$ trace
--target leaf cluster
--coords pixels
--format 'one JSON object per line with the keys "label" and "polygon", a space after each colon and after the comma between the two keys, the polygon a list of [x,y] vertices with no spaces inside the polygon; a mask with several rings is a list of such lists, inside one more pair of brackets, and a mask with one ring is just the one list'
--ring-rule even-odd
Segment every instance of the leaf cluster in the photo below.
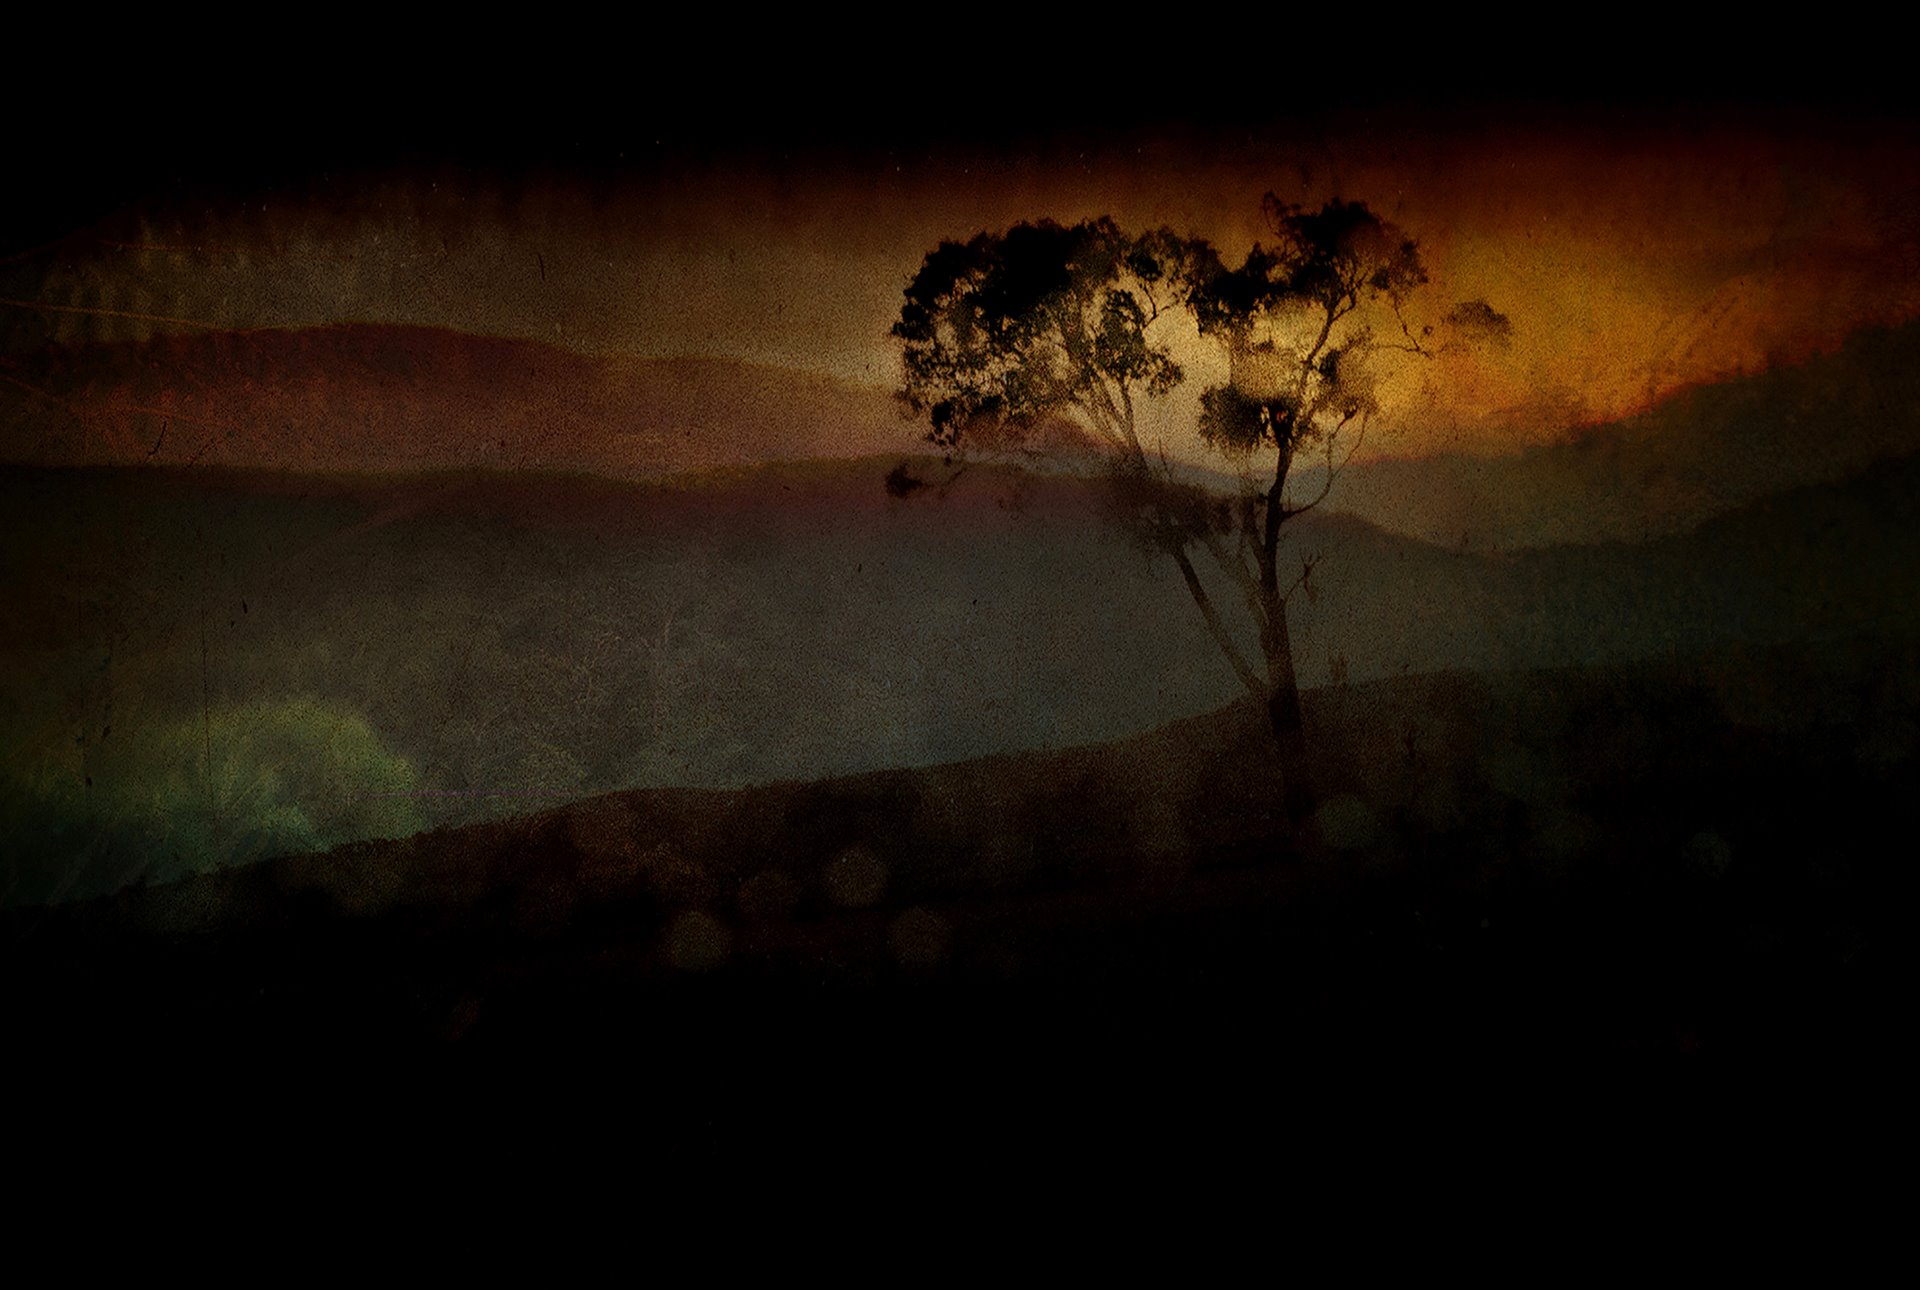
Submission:
{"label": "leaf cluster", "polygon": [[962,242],[945,241],[929,254],[910,284],[892,334],[902,345],[906,383],[901,395],[914,412],[929,416],[934,443],[951,448],[983,421],[1029,426],[1049,415],[1078,415],[1105,437],[1122,444],[1131,434],[1131,400],[1136,392],[1158,397],[1181,381],[1183,372],[1164,344],[1147,335],[1164,305],[1179,294],[1176,284],[1191,244],[1164,230],[1133,237],[1105,217],[1068,226],[1044,220]]}
{"label": "leaf cluster", "polygon": [[1504,342],[1508,321],[1482,301],[1459,303],[1439,321],[1444,333],[1408,325],[1402,307],[1430,280],[1415,239],[1362,203],[1336,199],[1312,210],[1268,194],[1262,203],[1269,234],[1233,264],[1204,239],[1158,230],[1131,236],[1107,216],[1067,226],[1044,220],[937,246],[908,285],[893,336],[902,344],[905,404],[930,420],[932,442],[951,451],[987,429],[1028,428],[1052,416],[1072,420],[1105,440],[1123,463],[1146,464],[1135,422],[1136,399],[1165,395],[1184,379],[1158,321],[1181,311],[1227,358],[1228,379],[1201,392],[1198,429],[1204,441],[1233,456],[1274,448],[1284,459],[1309,442],[1331,444],[1350,428],[1361,434],[1376,407],[1377,360],[1385,350],[1430,357],[1444,342]]}

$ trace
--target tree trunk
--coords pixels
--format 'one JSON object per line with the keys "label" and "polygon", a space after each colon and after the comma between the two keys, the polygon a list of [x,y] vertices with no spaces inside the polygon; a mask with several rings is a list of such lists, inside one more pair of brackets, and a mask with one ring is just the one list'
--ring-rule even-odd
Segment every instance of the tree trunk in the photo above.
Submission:
{"label": "tree trunk", "polygon": [[1292,656],[1285,601],[1275,596],[1268,606],[1268,626],[1262,641],[1268,669],[1267,715],[1277,750],[1282,778],[1283,807],[1289,821],[1296,825],[1304,823],[1317,804],[1304,732],[1300,695]]}
{"label": "tree trunk", "polygon": [[1286,597],[1279,592],[1278,563],[1278,539],[1288,514],[1283,500],[1292,454],[1293,414],[1277,408],[1272,413],[1273,438],[1278,452],[1274,476],[1266,495],[1259,556],[1260,590],[1264,621],[1261,642],[1267,666],[1268,717],[1277,748],[1282,778],[1283,807],[1290,822],[1302,825],[1314,808],[1315,797],[1303,727],[1301,705],[1286,614]]}

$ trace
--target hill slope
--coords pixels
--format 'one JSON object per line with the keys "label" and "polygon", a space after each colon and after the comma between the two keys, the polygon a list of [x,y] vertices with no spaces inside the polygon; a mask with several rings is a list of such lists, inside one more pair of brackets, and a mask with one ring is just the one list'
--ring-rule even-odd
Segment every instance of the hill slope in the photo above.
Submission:
{"label": "hill slope", "polygon": [[[387,1046],[427,1039],[487,1039],[542,1061],[575,1046],[700,1066],[704,1078],[755,1091],[796,1055],[862,1072],[902,1067],[908,1101],[958,1057],[1000,1065],[1075,1051],[1136,1070],[1291,1069],[1329,1056],[1467,1051],[1510,1056],[1836,1058],[1870,1053],[1890,1029],[1900,939],[1895,858],[1833,827],[1837,818],[1903,833],[1913,828],[1914,799],[1894,790],[1911,772],[1920,694],[1893,700],[1875,678],[1913,669],[1916,656],[1867,647],[1841,667],[1825,653],[1814,670],[1840,687],[1789,735],[1728,713],[1718,663],[1410,680],[1310,695],[1307,717],[1324,804],[1303,838],[1278,829],[1259,715],[1243,707],[1109,745],[722,793],[673,790],[616,794],[509,821],[257,865],[78,907],[0,915],[10,1034],[84,1044]],[[1807,658],[1787,652],[1738,662],[1743,677],[1770,686],[1804,681]],[[1859,723],[1877,713],[1907,725],[1900,749],[1863,744]]]}
{"label": "hill slope", "polygon": [[1497,457],[1450,456],[1370,462],[1348,468],[1328,504],[1443,547],[1500,551],[1596,541],[1639,541],[1686,532],[1710,517],[1797,487],[1848,479],[1878,460],[1920,452],[1920,322],[1896,328],[1862,330],[1835,352],[1802,363],[1672,395],[1639,415],[1581,431],[1568,441]]}
{"label": "hill slope", "polygon": [[[662,487],[592,479],[473,475],[375,479],[162,472],[11,472],[0,476],[0,498],[16,521],[0,542],[0,575],[18,612],[0,628],[7,760],[0,801],[14,837],[9,893],[16,900],[108,890],[133,877],[508,814],[615,788],[676,785],[728,788],[1115,739],[1231,702],[1237,689],[1174,571],[1102,527],[1096,498],[1075,481],[973,469],[941,496],[889,497],[885,460],[750,470]],[[1660,543],[1552,549],[1505,559],[1443,551],[1336,515],[1300,524],[1294,549],[1321,557],[1291,616],[1303,681],[1311,686],[1456,669],[1499,671],[1914,634],[1920,569],[1920,459],[1840,485],[1801,490]]]}

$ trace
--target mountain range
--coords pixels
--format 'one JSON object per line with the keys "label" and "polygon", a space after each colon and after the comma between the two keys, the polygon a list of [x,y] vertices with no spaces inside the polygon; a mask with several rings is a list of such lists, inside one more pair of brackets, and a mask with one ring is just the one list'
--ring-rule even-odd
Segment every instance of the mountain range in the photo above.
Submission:
{"label": "mountain range", "polygon": [[912,445],[914,434],[889,395],[824,377],[722,360],[592,356],[536,342],[423,327],[342,324],[305,329],[208,333],[46,350],[8,366],[5,458],[34,465],[135,464],[291,471],[406,472],[449,469],[560,470],[633,478],[791,458],[860,456]]}
{"label": "mountain range", "polygon": [[[921,432],[887,391],[805,373],[722,360],[587,355],[529,340],[479,336],[433,328],[343,324],[306,329],[208,333],[44,349],[0,361],[0,460],[33,465],[135,465],[390,473],[472,469],[562,471],[632,479],[791,460],[922,452]],[[1455,454],[1357,462],[1342,472],[1327,506],[1442,547],[1493,552],[1597,541],[1638,541],[1683,532],[1718,513],[1802,485],[1846,479],[1876,460],[1920,451],[1920,323],[1859,332],[1833,353],[1670,396],[1626,420],[1581,429],[1553,443],[1498,456]],[[1317,491],[1315,472],[1301,470],[1298,492]]]}
{"label": "mountain range", "polygon": [[1720,383],[1682,390],[1623,420],[1583,428],[1559,441],[1500,456],[1448,455],[1362,463],[1347,470],[1328,504],[1438,545],[1475,550],[1504,551],[1573,543],[1637,541],[1683,533],[1715,515],[1798,486],[1846,480],[1879,460],[1920,452],[1920,323],[1861,330],[1833,352]]}

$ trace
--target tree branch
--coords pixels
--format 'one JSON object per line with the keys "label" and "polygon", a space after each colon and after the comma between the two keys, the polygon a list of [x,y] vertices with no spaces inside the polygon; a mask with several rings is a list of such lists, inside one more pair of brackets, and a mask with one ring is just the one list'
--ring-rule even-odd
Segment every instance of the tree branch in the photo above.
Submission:
{"label": "tree branch", "polygon": [[1247,569],[1241,554],[1246,544],[1231,552],[1227,551],[1216,536],[1210,533],[1201,533],[1196,537],[1208,551],[1215,563],[1235,583],[1257,623],[1264,623],[1265,611],[1259,597],[1259,584],[1257,574]]}
{"label": "tree branch", "polygon": [[1424,348],[1413,334],[1405,318],[1398,297],[1391,297],[1392,311],[1403,333],[1407,337],[1408,345],[1381,346],[1403,352],[1407,352],[1430,358],[1432,353]]}
{"label": "tree branch", "polygon": [[1124,427],[1129,445],[1134,453],[1144,459],[1144,452],[1137,433],[1136,414],[1128,382],[1123,379],[1118,379],[1114,382],[1121,396],[1124,413]]}
{"label": "tree branch", "polygon": [[1306,389],[1311,379],[1315,363],[1330,336],[1334,324],[1342,314],[1336,312],[1336,304],[1324,305],[1325,317],[1318,335],[1312,345],[1304,354],[1300,362],[1300,377],[1296,392],[1296,403],[1304,409],[1306,401]]}
{"label": "tree branch", "polygon": [[[1290,430],[1283,430],[1280,421],[1276,419],[1272,432],[1278,449],[1273,481],[1266,493],[1264,521],[1259,559],[1261,590],[1270,602],[1277,590],[1277,550],[1279,530],[1288,517],[1283,500],[1284,490],[1291,463],[1293,446]],[[1285,423],[1291,427],[1292,421],[1290,416]]]}
{"label": "tree branch", "polygon": [[1283,604],[1290,600],[1293,594],[1306,584],[1312,570],[1317,565],[1319,556],[1309,558],[1303,557],[1301,573],[1288,588],[1285,592],[1278,594],[1278,600]]}
{"label": "tree branch", "polygon": [[1169,543],[1169,548],[1209,631],[1239,679],[1253,697],[1265,700],[1269,691],[1241,654],[1228,632],[1185,551]]}
{"label": "tree branch", "polygon": [[1311,501],[1287,508],[1287,519],[1311,511],[1325,500],[1337,475],[1350,461],[1364,439],[1368,418],[1360,416],[1360,429],[1348,451],[1337,465],[1332,461],[1338,436],[1345,427],[1356,418],[1356,412],[1349,412],[1327,433],[1326,440],[1328,462],[1326,475],[1321,490]]}

